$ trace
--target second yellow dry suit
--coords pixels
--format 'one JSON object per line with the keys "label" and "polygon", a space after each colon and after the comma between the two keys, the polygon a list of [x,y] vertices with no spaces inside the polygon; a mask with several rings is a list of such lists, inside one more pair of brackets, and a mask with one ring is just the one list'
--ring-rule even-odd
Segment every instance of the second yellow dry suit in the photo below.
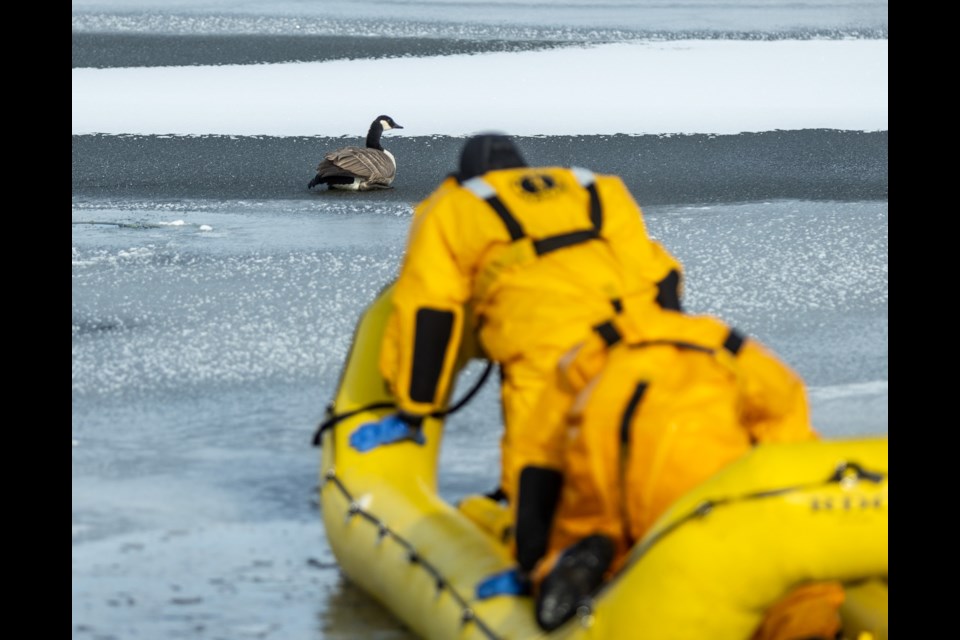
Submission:
{"label": "second yellow dry suit", "polygon": [[[596,326],[589,339],[562,357],[558,371],[528,419],[537,425],[524,430],[529,438],[519,445],[528,465],[520,472],[515,548],[520,568],[529,575],[540,606],[540,587],[564,552],[579,542],[600,535],[613,542],[613,558],[605,572],[608,578],[620,570],[633,547],[675,500],[760,443],[814,441],[804,381],[762,345],[711,316],[690,316],[668,310],[648,309],[636,325],[624,316]],[[799,638],[832,638],[840,628],[839,608],[844,600],[844,589],[837,581],[800,585],[770,610],[752,640],[795,640]]]}
{"label": "second yellow dry suit", "polygon": [[[603,534],[615,542],[614,572],[630,549],[677,498],[762,442],[798,442],[819,438],[811,425],[804,381],[758,341],[747,338],[715,317],[651,308],[634,318],[622,316],[598,325],[587,340],[565,355],[529,420],[537,425],[523,429],[528,438],[516,444],[527,465],[521,472],[517,524],[517,552],[521,567],[530,570],[546,548],[547,563],[564,549],[590,534]],[[535,519],[547,503],[557,505],[552,522]]]}

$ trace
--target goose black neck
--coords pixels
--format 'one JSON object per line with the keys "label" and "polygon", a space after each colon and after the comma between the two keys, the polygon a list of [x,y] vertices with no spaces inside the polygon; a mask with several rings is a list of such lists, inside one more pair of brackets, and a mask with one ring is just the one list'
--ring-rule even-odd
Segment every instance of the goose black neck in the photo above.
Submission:
{"label": "goose black neck", "polygon": [[382,152],[383,148],[380,142],[383,131],[383,128],[379,121],[375,121],[371,126],[366,137],[366,147],[381,150]]}

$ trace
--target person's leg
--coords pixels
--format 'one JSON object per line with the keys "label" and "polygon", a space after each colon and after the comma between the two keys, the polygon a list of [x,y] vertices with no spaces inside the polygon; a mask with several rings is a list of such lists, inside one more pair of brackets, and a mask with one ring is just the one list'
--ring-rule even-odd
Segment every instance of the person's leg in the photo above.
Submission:
{"label": "person's leg", "polygon": [[519,481],[519,470],[517,466],[525,457],[525,453],[537,445],[517,436],[517,428],[512,426],[527,419],[538,399],[542,389],[546,384],[544,379],[547,374],[541,365],[518,361],[501,368],[502,373],[501,396],[504,430],[501,436],[501,473],[495,490],[485,494],[475,494],[464,497],[458,504],[459,509],[479,527],[515,552],[514,527],[516,515],[516,497]]}
{"label": "person's leg", "polygon": [[552,367],[546,361],[518,360],[502,367],[501,398],[504,428],[501,439],[501,470],[500,487],[511,506],[516,504],[520,472],[527,464],[529,455],[539,447],[535,441],[546,426],[554,424],[559,418],[553,415],[535,415],[535,410],[543,405],[542,394],[550,388],[549,382],[553,379]]}

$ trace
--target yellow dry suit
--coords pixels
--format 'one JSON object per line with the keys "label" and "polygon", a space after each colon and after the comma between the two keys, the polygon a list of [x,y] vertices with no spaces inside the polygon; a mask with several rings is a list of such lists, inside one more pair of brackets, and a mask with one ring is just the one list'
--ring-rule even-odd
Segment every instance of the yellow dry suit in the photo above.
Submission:
{"label": "yellow dry suit", "polygon": [[620,178],[578,168],[526,167],[491,171],[460,183],[451,176],[415,209],[406,250],[395,286],[379,364],[402,413],[421,415],[444,407],[467,344],[477,346],[468,356],[488,359],[500,364],[504,430],[501,442],[501,487],[508,498],[512,497],[519,463],[513,459],[513,443],[535,401],[560,356],[594,324],[640,301],[656,300],[665,307],[679,308],[682,274],[681,264],[647,233],[641,211]]}
{"label": "yellow dry suit", "polygon": [[[801,378],[762,345],[711,316],[693,316],[652,307],[641,314],[639,322],[623,316],[597,326],[589,338],[562,358],[552,385],[548,385],[530,419],[539,427],[525,430],[529,437],[520,444],[527,467],[522,471],[519,509],[526,509],[525,491],[531,477],[562,477],[559,503],[549,534],[548,555],[555,555],[581,538],[597,532],[613,539],[617,552],[613,570],[674,500],[750,450],[755,443],[814,440],[818,437],[811,425],[805,387]],[[519,529],[529,517],[521,513],[518,517],[517,545],[522,545],[525,533]]]}
{"label": "yellow dry suit", "polygon": [[[530,418],[538,429],[528,428],[521,455],[529,465],[521,470],[515,547],[520,566],[531,570],[535,591],[566,548],[592,534],[604,534],[614,542],[615,556],[606,575],[619,571],[632,548],[676,499],[750,450],[756,443],[816,440],[819,436],[811,425],[804,381],[759,342],[749,339],[716,318],[651,308],[640,314],[640,322],[622,316],[596,326],[588,339],[565,354]],[[803,584],[773,607],[752,640],[832,639],[840,627],[839,608],[844,599],[843,587],[837,582]]]}

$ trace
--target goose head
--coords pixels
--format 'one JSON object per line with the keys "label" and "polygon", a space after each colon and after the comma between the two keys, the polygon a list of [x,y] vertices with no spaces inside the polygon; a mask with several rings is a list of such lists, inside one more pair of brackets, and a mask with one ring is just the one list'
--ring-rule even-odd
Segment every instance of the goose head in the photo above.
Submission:
{"label": "goose head", "polygon": [[403,127],[394,121],[393,118],[387,115],[380,115],[374,120],[374,124],[379,124],[382,130],[384,131],[392,129],[402,129]]}

